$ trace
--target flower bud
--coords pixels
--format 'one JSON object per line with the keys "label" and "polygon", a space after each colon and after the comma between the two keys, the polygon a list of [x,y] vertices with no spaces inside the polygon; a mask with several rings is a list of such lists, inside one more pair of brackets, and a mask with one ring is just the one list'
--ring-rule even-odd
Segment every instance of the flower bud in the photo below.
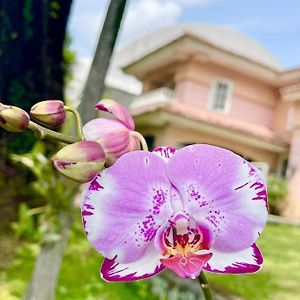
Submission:
{"label": "flower bud", "polygon": [[11,132],[21,132],[27,129],[30,119],[29,115],[23,110],[15,106],[4,105],[0,103],[0,126],[4,129]]}
{"label": "flower bud", "polygon": [[66,113],[64,109],[64,104],[62,101],[58,100],[46,100],[38,103],[34,105],[31,109],[30,114],[33,118],[35,120],[39,123],[46,126],[49,125],[55,127],[62,125],[64,122],[66,117]]}
{"label": "flower bud", "polygon": [[67,146],[63,148],[52,157],[53,164],[56,169],[65,176],[71,179],[84,183],[89,181],[92,179],[103,169],[105,161],[105,154],[103,149],[101,145],[96,142],[90,141],[82,141]]}

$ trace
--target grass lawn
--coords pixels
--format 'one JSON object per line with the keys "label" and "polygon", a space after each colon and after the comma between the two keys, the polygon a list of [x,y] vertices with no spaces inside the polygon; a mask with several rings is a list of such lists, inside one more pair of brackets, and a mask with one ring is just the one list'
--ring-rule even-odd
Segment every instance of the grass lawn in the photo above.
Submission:
{"label": "grass lawn", "polygon": [[258,241],[258,244],[264,256],[264,264],[262,270],[256,274],[246,275],[222,275],[208,274],[208,278],[210,282],[216,284],[233,293],[239,295],[245,299],[250,300],[293,300],[300,299],[300,228],[289,225],[268,224],[262,235]]}
{"label": "grass lawn", "polygon": [[[262,271],[253,275],[222,275],[208,274],[209,279],[213,284],[218,285],[226,290],[250,300],[294,300],[299,298],[300,292],[300,228],[284,225],[277,225],[269,224],[260,239],[258,243],[265,257],[265,263]],[[93,300],[97,299],[126,300],[138,299],[143,300],[176,299],[172,296],[167,297],[159,295],[151,296],[153,289],[153,281],[148,280],[131,283],[108,284],[99,278],[99,267],[102,259],[88,243],[82,231],[79,217],[77,214],[61,270],[56,298],[58,300]],[[11,265],[4,271],[0,273],[0,299],[11,300],[20,299],[24,292],[32,270],[35,256],[38,251],[38,246],[34,244],[27,244],[18,248],[16,257]]]}

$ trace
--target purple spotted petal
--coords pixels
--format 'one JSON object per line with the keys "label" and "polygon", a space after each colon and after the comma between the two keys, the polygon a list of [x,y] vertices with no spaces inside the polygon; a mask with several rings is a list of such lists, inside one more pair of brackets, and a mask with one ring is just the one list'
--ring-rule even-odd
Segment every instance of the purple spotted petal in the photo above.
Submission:
{"label": "purple spotted petal", "polygon": [[131,116],[128,111],[124,106],[117,102],[113,100],[109,99],[104,99],[99,102],[99,103],[95,105],[95,108],[101,111],[108,112],[112,114],[130,130],[134,130],[135,126],[134,122]]}
{"label": "purple spotted petal", "polygon": [[102,118],[98,118],[92,120],[83,126],[83,132],[86,139],[89,140],[94,141],[100,138],[107,136],[109,136],[112,132],[120,130],[127,130],[127,128],[120,122],[116,120],[106,119]]}
{"label": "purple spotted petal", "polygon": [[171,185],[167,177],[166,170],[166,165],[161,158],[149,152],[143,151],[137,151],[125,154],[111,167],[105,170],[101,173],[89,184],[84,193],[82,199],[82,212],[84,225],[89,239],[93,246],[107,258],[112,259],[117,256],[118,262],[123,264],[134,262],[142,258],[145,252],[160,226],[167,221],[172,213],[170,198],[170,193]]}
{"label": "purple spotted petal", "polygon": [[225,253],[223,252],[213,251],[213,256],[205,266],[204,269],[211,272],[220,273],[236,274],[257,272],[260,269],[263,262],[263,258],[261,253],[257,246],[254,243],[252,246],[238,252]]}
{"label": "purple spotted petal", "polygon": [[199,222],[208,226],[213,230],[215,237],[213,248],[222,252],[235,252],[250,247],[258,237],[265,225],[267,216],[267,198],[266,187],[259,171],[240,157],[229,151],[224,149],[208,145],[192,145],[177,151],[167,165],[168,175],[171,182],[178,190],[184,203],[185,209],[191,215]]}
{"label": "purple spotted petal", "polygon": [[101,270],[101,274],[102,278],[108,281],[131,281],[143,279],[148,278],[152,276],[157,274],[164,269],[164,268],[160,261],[162,257],[152,245],[146,250],[144,255],[140,259],[136,261],[131,263],[127,263],[123,264],[118,262],[118,258],[116,257],[112,259],[105,259],[102,265]]}

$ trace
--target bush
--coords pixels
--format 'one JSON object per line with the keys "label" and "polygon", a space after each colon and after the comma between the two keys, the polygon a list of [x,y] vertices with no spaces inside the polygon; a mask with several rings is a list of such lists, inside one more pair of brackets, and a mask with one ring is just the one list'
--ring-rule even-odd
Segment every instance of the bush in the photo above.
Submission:
{"label": "bush", "polygon": [[276,214],[276,215],[280,214],[281,209],[283,205],[283,203],[287,194],[287,184],[285,179],[276,177],[277,176],[272,175],[270,176],[269,176],[267,181],[268,189],[269,208],[269,212],[272,214]]}

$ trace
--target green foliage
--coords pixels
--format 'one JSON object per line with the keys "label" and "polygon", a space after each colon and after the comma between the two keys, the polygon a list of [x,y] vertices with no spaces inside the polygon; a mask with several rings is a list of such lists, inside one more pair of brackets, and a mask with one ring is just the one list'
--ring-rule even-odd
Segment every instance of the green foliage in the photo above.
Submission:
{"label": "green foliage", "polygon": [[33,31],[32,24],[34,18],[33,13],[33,1],[31,0],[25,0],[23,10],[24,26],[24,36],[25,40],[29,40],[32,39],[33,35]]}
{"label": "green foliage", "polygon": [[76,62],[76,55],[75,51],[72,51],[71,48],[72,39],[70,35],[68,34],[67,33],[64,44],[63,53],[64,63],[63,61],[64,69],[64,77],[65,85],[73,79],[73,70],[72,68]]}
{"label": "green foliage", "polygon": [[13,222],[12,224],[12,228],[18,238],[24,238],[31,241],[37,241],[40,239],[40,235],[38,230],[36,229],[34,217],[34,209],[30,209],[26,203],[22,203],[19,205],[18,216],[18,222]]}
{"label": "green foliage", "polygon": [[[178,288],[160,277],[156,277],[148,280],[129,283],[117,283],[113,284],[102,281],[99,275],[100,256],[88,243],[82,229],[79,212],[74,215],[75,221],[73,225],[61,270],[55,300],[94,300],[98,299],[127,300],[137,299],[142,300],[170,300],[181,299],[188,300],[193,299],[191,294],[187,295],[187,291],[175,291]],[[208,272],[209,281],[213,286],[217,286],[219,291],[223,290],[239,296],[246,300],[297,300],[300,293],[300,269],[297,263],[300,259],[300,231],[297,226],[268,224],[258,243],[263,253],[265,262],[261,271],[255,274],[243,275],[219,275]],[[31,274],[35,258],[38,253],[38,247],[36,243],[19,246],[14,263],[0,275],[0,299],[21,299]],[[283,273],[288,275],[283,278]]]}
{"label": "green foliage", "polygon": [[[84,299],[89,300],[105,299],[120,300],[130,300],[134,299],[145,300],[193,300],[197,299],[193,293],[182,289],[169,282],[164,278],[160,277],[156,277],[152,279],[141,281],[125,283],[114,283],[113,285],[101,279],[99,275],[99,268],[102,259],[99,254],[91,246],[87,240],[83,232],[79,210],[74,215],[74,221],[70,235],[61,270],[55,300],[80,300]],[[25,290],[27,281],[30,277],[34,260],[39,251],[36,243],[32,243],[21,246],[17,252],[17,256],[12,265],[4,272],[6,287],[6,295],[15,296],[21,298]],[[1,298],[1,289],[0,291],[0,300]]]}
{"label": "green foliage", "polygon": [[279,214],[286,196],[287,194],[287,184],[285,179],[276,177],[277,176],[271,175],[273,176],[269,176],[267,181],[268,189],[269,208],[269,212],[272,214]]}
{"label": "green foliage", "polygon": [[294,300],[299,299],[300,291],[300,270],[299,266],[300,256],[300,228],[295,226],[280,224],[268,224],[266,228],[263,232],[257,243],[261,250],[264,257],[264,263],[261,270],[258,273],[245,275],[220,275],[208,273],[209,282],[216,284],[225,290],[241,297],[245,300]]}
{"label": "green foliage", "polygon": [[8,144],[8,152],[10,153],[21,154],[26,153],[31,150],[36,140],[33,133],[29,131],[25,131],[14,135],[14,138],[10,138]]}
{"label": "green foliage", "polygon": [[65,209],[69,209],[70,202],[73,198],[77,190],[78,184],[64,177],[57,173],[53,167],[51,162],[46,155],[46,145],[41,142],[37,142],[31,152],[25,155],[10,154],[10,158],[17,163],[21,164],[32,172],[36,179],[30,186],[33,191],[38,197],[43,199],[46,204],[51,205],[51,209],[62,211],[65,207]]}
{"label": "green foliage", "polygon": [[[33,174],[35,178],[28,187],[31,191],[32,195],[39,199],[39,205],[41,206],[33,209],[28,209],[28,207],[23,205],[20,208],[18,223],[14,223],[13,227],[19,236],[28,237],[32,233],[33,238],[38,239],[38,237],[42,237],[42,242],[46,242],[48,243],[55,242],[59,237],[60,222],[59,215],[64,212],[68,212],[71,208],[71,204],[78,189],[78,184],[67,179],[56,172],[48,158],[45,156],[46,148],[44,143],[37,143],[30,153],[23,155],[11,154],[10,157],[13,161],[23,166]],[[34,218],[38,221],[34,223],[33,219],[33,215],[37,215],[39,216]]]}

